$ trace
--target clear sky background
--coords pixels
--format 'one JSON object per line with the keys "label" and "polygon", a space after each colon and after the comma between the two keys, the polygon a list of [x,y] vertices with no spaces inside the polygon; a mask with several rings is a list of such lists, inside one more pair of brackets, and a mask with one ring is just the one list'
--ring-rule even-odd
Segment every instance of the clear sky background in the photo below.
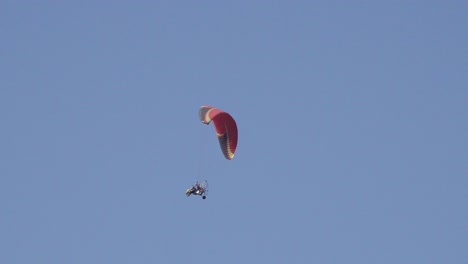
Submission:
{"label": "clear sky background", "polygon": [[[0,263],[237,263],[336,263],[361,264],[468,263],[468,15],[467,1],[172,1],[0,1]],[[229,162],[222,156],[213,127],[199,123],[198,108],[206,103],[227,111],[238,121],[239,141],[236,157]],[[184,191],[198,179],[207,179],[210,185],[209,198],[186,197]]]}

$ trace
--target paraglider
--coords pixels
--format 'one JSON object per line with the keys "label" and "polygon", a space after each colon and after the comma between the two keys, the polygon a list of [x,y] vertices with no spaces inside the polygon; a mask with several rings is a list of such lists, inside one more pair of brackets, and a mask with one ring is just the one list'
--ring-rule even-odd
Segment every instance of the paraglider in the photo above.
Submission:
{"label": "paraglider", "polygon": [[201,122],[208,125],[213,121],[214,126],[220,145],[223,154],[225,158],[229,160],[233,159],[236,150],[238,138],[237,124],[230,114],[219,109],[209,106],[202,106],[199,111],[199,117]]}
{"label": "paraglider", "polygon": [[[220,109],[210,106],[201,106],[199,113],[199,118],[202,123],[208,125],[212,122],[219,142],[222,153],[227,160],[232,160],[235,154],[237,146],[238,138],[238,134],[237,125],[233,117],[228,113]],[[208,191],[208,184],[206,180],[200,183],[198,181],[190,188],[186,190],[187,197],[191,195],[197,195],[202,196],[203,199],[206,199],[206,195]]]}

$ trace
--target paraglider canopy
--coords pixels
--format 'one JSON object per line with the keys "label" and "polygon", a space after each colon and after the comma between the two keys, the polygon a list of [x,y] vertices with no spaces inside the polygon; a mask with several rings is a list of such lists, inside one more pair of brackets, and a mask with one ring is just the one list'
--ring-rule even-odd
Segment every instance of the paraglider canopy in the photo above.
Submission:
{"label": "paraglider canopy", "polygon": [[199,117],[201,122],[208,125],[211,122],[213,122],[214,126],[220,145],[223,154],[226,159],[230,160],[233,158],[236,151],[238,136],[237,126],[235,121],[230,114],[220,109],[214,107],[208,106],[201,106],[199,113]]}

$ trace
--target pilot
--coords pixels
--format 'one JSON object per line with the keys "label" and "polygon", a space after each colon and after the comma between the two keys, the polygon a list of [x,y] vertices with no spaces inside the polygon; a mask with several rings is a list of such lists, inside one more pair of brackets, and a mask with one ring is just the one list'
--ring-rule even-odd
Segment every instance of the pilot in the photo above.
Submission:
{"label": "pilot", "polygon": [[[200,183],[196,182],[192,187],[187,189],[186,192],[186,196],[190,196],[192,194],[198,195],[202,195],[205,191],[205,190]],[[206,199],[206,197],[207,196],[203,195],[202,199]]]}
{"label": "pilot", "polygon": [[192,186],[192,187],[186,190],[186,195],[189,196],[192,194],[196,193],[194,192],[196,191],[194,186]]}

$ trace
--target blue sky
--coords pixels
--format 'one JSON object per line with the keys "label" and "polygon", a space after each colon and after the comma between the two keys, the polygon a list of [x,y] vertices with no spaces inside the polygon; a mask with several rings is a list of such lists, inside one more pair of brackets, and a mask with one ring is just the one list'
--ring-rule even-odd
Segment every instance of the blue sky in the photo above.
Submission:
{"label": "blue sky", "polygon": [[[9,263],[329,263],[467,263],[468,234],[468,142],[467,17],[467,1],[245,1],[227,3],[216,1],[85,1],[1,1],[0,6],[0,120],[0,263]],[[236,119],[240,133],[236,157],[230,161],[223,158],[213,128],[199,123],[198,108],[206,103],[228,111]],[[198,179],[206,179],[210,184],[209,198],[186,197],[183,192]]]}

